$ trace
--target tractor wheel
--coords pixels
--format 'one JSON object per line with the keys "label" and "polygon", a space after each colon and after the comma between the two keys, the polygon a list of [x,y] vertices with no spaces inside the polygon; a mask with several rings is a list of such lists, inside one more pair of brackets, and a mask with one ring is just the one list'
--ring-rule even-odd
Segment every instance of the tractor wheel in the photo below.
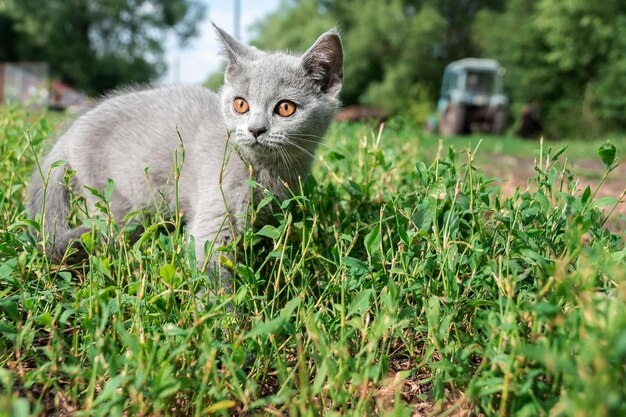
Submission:
{"label": "tractor wheel", "polygon": [[466,110],[465,106],[461,104],[456,103],[454,104],[450,104],[446,110],[442,118],[440,130],[443,137],[449,136],[458,135],[462,133],[465,126]]}
{"label": "tractor wheel", "polygon": [[493,118],[492,129],[492,133],[497,135],[501,135],[505,133],[507,125],[507,114],[506,109],[502,108],[498,108],[495,112]]}

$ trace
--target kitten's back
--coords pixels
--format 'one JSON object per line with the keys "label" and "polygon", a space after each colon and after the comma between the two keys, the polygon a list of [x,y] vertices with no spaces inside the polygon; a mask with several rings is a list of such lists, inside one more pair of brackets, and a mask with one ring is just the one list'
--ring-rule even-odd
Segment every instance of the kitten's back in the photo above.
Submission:
{"label": "kitten's back", "polygon": [[[181,186],[186,188],[181,200],[193,199],[199,173],[191,167],[198,165],[219,166],[223,153],[227,134],[220,107],[219,96],[208,89],[192,86],[181,86],[139,91],[127,91],[107,98],[79,117],[58,140],[50,152],[42,162],[42,170],[45,176],[55,161],[65,160],[69,169],[75,171],[73,182],[77,191],[87,186],[102,190],[106,189],[108,178],[115,182],[112,210],[122,214],[152,205],[155,191],[171,192],[174,184],[173,176],[175,163],[182,165],[182,149],[185,153],[185,165],[182,169]],[[29,212],[33,216],[41,209],[41,198],[37,198],[37,192],[31,192]],[[62,168],[56,168],[51,186],[55,187],[63,181]],[[36,171],[32,183],[41,183],[40,175]],[[178,162],[175,155],[178,151]]]}
{"label": "kitten's back", "polygon": [[68,132],[73,136],[73,129],[96,134],[93,140],[75,135],[80,143],[88,143],[98,139],[107,141],[122,142],[126,146],[128,140],[136,139],[148,144],[163,134],[176,133],[177,127],[183,137],[191,139],[198,130],[206,126],[225,129],[218,95],[208,89],[196,86],[178,86],[174,87],[164,87],[152,90],[126,91],[108,96],[96,106],[77,119]]}

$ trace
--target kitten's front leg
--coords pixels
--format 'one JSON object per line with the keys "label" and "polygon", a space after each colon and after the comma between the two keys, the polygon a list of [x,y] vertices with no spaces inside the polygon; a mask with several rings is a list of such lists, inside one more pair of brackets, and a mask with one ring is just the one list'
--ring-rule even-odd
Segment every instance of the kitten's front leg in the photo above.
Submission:
{"label": "kitten's front leg", "polygon": [[220,255],[224,255],[230,258],[230,253],[226,253],[218,250],[218,248],[229,245],[234,240],[235,236],[238,232],[228,217],[225,209],[220,210],[206,206],[203,208],[199,208],[190,223],[189,234],[195,241],[195,250],[198,268],[206,271],[213,279],[215,283],[215,291],[223,288],[225,293],[232,293],[232,276],[230,272],[226,267],[222,267],[219,262]]}
{"label": "kitten's front leg", "polygon": [[197,204],[193,217],[190,222],[189,233],[195,239],[195,249],[199,269],[205,269],[216,281],[216,290],[223,288],[226,293],[232,293],[232,275],[228,269],[220,265],[219,260],[221,254],[232,260],[232,252],[224,252],[216,250],[221,247],[230,245],[243,230],[246,223],[245,215],[249,202],[249,189],[242,186],[241,189],[231,189],[230,198],[226,203],[222,198],[217,198],[209,192]]}

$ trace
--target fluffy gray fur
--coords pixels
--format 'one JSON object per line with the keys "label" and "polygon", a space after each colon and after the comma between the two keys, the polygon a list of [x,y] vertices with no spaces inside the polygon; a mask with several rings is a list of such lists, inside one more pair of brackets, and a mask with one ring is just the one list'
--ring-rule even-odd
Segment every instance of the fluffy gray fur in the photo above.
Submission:
{"label": "fluffy gray fur", "polygon": [[[83,186],[105,190],[108,178],[114,180],[115,186],[111,199],[111,212],[119,223],[129,213],[143,209],[153,209],[161,194],[172,209],[175,203],[174,156],[180,146],[179,132],[184,146],[185,158],[178,183],[179,208],[183,210],[189,234],[195,238],[197,257],[201,264],[205,258],[205,242],[227,243],[233,236],[226,217],[234,219],[234,232],[240,232],[245,222],[241,215],[246,211],[250,198],[250,187],[244,181],[252,174],[255,180],[280,198],[288,196],[284,181],[296,191],[299,179],[308,175],[316,147],[326,131],[338,107],[338,96],[342,83],[343,52],[337,31],[332,30],[322,35],[304,55],[298,57],[282,53],[268,53],[242,44],[215,26],[228,60],[224,85],[220,95],[200,87],[171,87],[124,93],[107,99],[75,120],[41,162],[41,170],[47,178],[45,188],[42,176],[37,169],[30,180],[28,213],[33,219],[41,212],[47,241],[46,251],[59,261],[63,257],[68,246],[85,232],[85,228],[71,229],[66,222],[70,211],[69,191],[64,180],[67,168],[75,171],[71,183],[72,191],[83,193],[91,214],[97,214],[96,199]],[[276,104],[285,99],[297,104],[296,112],[288,118],[276,113]],[[238,96],[249,102],[249,111],[242,115],[234,111],[233,102]],[[65,166],[50,168],[58,160],[66,161]],[[227,143],[238,149],[230,153]]]}

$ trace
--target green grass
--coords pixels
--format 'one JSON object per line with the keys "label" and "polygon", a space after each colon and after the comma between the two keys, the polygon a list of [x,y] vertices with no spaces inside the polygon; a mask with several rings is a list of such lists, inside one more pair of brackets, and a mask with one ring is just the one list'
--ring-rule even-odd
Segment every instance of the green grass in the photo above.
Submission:
{"label": "green grass", "polygon": [[[386,125],[386,129],[397,133],[391,140],[398,140],[394,145],[410,141],[412,148],[418,150],[421,157],[429,160],[435,157],[441,140],[445,148],[452,146],[462,150],[467,147],[474,149],[480,144],[479,148],[480,152],[475,156],[478,163],[489,162],[491,155],[504,155],[532,159],[539,156],[539,140],[521,139],[517,137],[480,134],[474,134],[455,137],[443,138],[437,134],[432,134],[421,131],[421,127],[402,118],[389,120]],[[566,156],[573,160],[593,158],[596,154],[597,149],[609,139],[623,155],[626,150],[626,134],[613,133],[605,137],[570,140],[563,139],[555,140],[549,137],[544,137],[545,148],[550,147],[554,150],[567,146]],[[355,123],[341,126],[342,133],[354,132],[360,134],[366,131],[368,126]],[[369,128],[374,127],[370,123]]]}
{"label": "green grass", "polygon": [[197,293],[212,282],[196,270],[192,252],[186,245],[182,225],[157,213],[138,242],[128,243],[123,230],[106,219],[93,219],[93,238],[84,238],[90,257],[86,265],[53,266],[36,251],[24,214],[25,186],[35,158],[53,129],[45,119],[30,119],[18,108],[0,112],[0,383],[0,415],[24,416],[51,413],[86,415],[369,415],[410,416],[414,410],[445,414],[520,415],[626,415],[626,254],[622,238],[603,228],[606,219],[599,207],[616,203],[610,199],[594,200],[595,190],[572,195],[567,167],[545,145],[536,169],[535,188],[504,197],[473,164],[473,147],[460,146],[457,140],[438,141],[400,124],[379,134],[357,125],[340,125],[332,128],[303,196],[294,196],[275,211],[276,224],[242,236],[234,265],[236,282],[234,295],[197,299]]}

